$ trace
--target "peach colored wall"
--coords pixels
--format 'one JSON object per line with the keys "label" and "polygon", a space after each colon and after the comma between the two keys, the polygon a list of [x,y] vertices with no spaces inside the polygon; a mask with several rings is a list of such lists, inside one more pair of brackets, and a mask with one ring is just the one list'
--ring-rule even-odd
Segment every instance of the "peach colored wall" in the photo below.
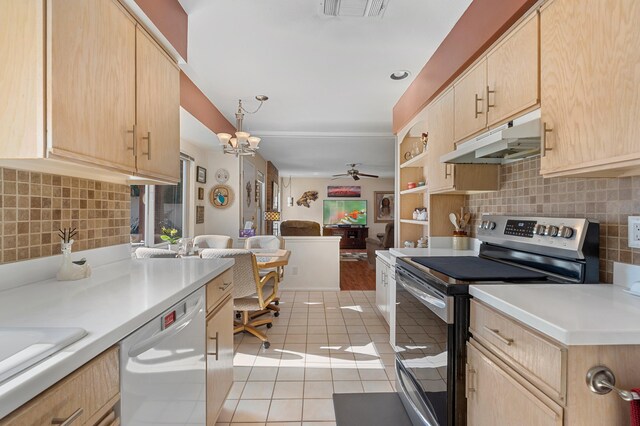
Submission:
{"label": "peach colored wall", "polygon": [[393,132],[397,133],[434,98],[470,64],[521,17],[537,0],[474,0],[468,8],[393,108]]}
{"label": "peach colored wall", "polygon": [[178,52],[183,59],[187,62],[188,42],[188,16],[180,4],[178,0],[135,0],[136,2]]}
{"label": "peach colored wall", "polygon": [[203,124],[215,133],[225,132],[235,134],[235,128],[222,114],[217,108],[188,77],[185,73],[181,71],[180,78],[180,105]]}

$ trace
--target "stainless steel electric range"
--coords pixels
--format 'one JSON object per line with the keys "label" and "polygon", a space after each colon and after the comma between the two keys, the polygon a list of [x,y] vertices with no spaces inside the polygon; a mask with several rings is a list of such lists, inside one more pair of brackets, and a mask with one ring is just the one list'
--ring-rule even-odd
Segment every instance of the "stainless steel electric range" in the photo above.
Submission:
{"label": "stainless steel electric range", "polygon": [[464,394],[466,343],[469,337],[469,285],[535,283],[598,283],[599,255],[599,224],[592,220],[571,218],[522,217],[484,215],[476,234],[481,243],[478,256],[417,257],[396,259],[396,366],[398,391],[414,425],[466,425],[466,402]]}

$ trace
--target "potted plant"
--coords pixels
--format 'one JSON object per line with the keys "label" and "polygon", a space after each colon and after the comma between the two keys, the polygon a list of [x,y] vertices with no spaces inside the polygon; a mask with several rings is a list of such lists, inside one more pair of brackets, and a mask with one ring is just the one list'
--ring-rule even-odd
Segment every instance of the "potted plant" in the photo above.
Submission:
{"label": "potted plant", "polygon": [[162,231],[161,240],[164,241],[168,242],[168,249],[172,251],[172,245],[175,245],[181,237],[179,234],[177,229],[173,228],[166,227],[162,227],[161,230]]}

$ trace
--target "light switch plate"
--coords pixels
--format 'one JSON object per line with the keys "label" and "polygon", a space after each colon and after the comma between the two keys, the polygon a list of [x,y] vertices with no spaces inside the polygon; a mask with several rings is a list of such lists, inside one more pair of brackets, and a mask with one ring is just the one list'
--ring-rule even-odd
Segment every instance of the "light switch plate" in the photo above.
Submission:
{"label": "light switch plate", "polygon": [[628,216],[628,246],[632,248],[640,248],[640,216]]}

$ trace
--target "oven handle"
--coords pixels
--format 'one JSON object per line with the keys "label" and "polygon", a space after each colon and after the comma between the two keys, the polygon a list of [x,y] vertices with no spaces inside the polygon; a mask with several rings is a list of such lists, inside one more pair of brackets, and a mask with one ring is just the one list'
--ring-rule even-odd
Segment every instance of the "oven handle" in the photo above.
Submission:
{"label": "oven handle", "polygon": [[402,392],[405,396],[405,400],[409,403],[411,407],[413,412],[417,415],[423,424],[428,426],[434,424],[427,420],[422,412],[417,406],[411,397],[408,389],[405,383],[405,376],[414,382],[414,386],[418,389],[421,387],[416,383],[414,378],[409,375],[405,370],[400,359],[398,359],[398,355],[396,353],[396,375]]}
{"label": "oven handle", "polygon": [[396,281],[410,293],[421,300],[437,308],[441,309],[445,309],[447,306],[446,301],[437,297],[436,293],[429,294],[428,290],[418,289],[411,285],[403,279],[401,274],[400,279]]}

